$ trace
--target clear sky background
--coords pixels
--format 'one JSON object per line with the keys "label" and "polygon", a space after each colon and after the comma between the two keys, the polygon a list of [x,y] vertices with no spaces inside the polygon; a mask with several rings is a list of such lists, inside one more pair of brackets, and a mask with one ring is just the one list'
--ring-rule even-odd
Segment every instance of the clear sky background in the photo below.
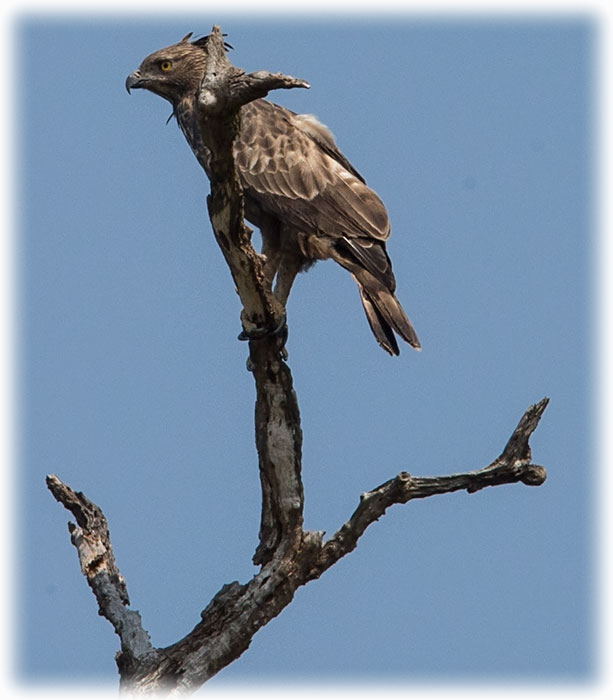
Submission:
{"label": "clear sky background", "polygon": [[540,488],[512,485],[397,505],[366,532],[356,551],[297,593],[293,603],[255,636],[248,651],[208,685],[280,681],[589,682],[595,674],[594,459],[592,421],[593,301],[591,278],[595,240],[594,147],[596,24],[588,17],[451,21],[403,17],[349,21],[258,20],[212,12],[167,18],[23,17],[16,26],[18,105],[18,319],[20,368],[19,513],[19,676],[29,682],[116,682],[117,639],[82,577],[66,527],[68,513],[48,494],[43,477],[52,472],[103,507],[132,602],[156,646],[170,645],[190,631],[213,595],[226,583],[251,578],[260,516],[260,492],[253,432],[254,381],[245,368],[248,347],[238,341],[240,306],[205,212],[208,183],[162,100],[144,91],[127,96],[123,82],[145,56],[193,31],[202,35],[218,22],[228,34],[232,62],[248,70],[267,69],[306,78],[312,89],[278,92],[270,98],[298,112],[314,113],[335,132],[339,146],[385,201],[392,223],[390,251],[401,300],[424,344],[420,354],[403,345],[400,358],[389,358],[373,341],[351,276],[330,261],[298,278],[289,303],[289,359],[302,412],[306,527],[333,533],[352,513],[361,493],[405,470],[417,475],[438,475],[482,467],[498,456],[526,407],[548,395],[552,400],[532,440],[534,462],[547,466],[549,480]]}

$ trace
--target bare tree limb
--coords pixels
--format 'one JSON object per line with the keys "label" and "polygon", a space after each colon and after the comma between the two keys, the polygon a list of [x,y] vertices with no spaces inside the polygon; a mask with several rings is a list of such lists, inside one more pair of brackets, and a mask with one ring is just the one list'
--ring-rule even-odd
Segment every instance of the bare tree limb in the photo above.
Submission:
{"label": "bare tree limb", "polygon": [[57,501],[73,514],[78,524],[68,523],[71,541],[77,550],[82,571],[97,600],[99,607],[99,613],[111,622],[121,642],[121,662],[126,666],[153,662],[155,654],[149,635],[142,625],[140,614],[127,608],[130,603],[126,583],[117,566],[112,548],[107,521],[101,509],[81,492],[76,492],[54,475],[48,475],[46,479],[47,486]]}
{"label": "bare tree limb", "polygon": [[207,42],[207,68],[203,77],[198,98],[199,126],[204,143],[211,153],[209,178],[211,183],[211,193],[208,199],[209,213],[215,236],[232,274],[243,306],[242,320],[248,338],[258,333],[262,336],[283,326],[285,319],[283,310],[266,283],[260,257],[250,244],[251,231],[244,225],[242,189],[236,172],[232,147],[240,127],[240,109],[242,105],[264,96],[273,88],[309,87],[305,81],[280,74],[272,74],[262,71],[249,75],[231,64],[226,55],[222,32],[219,26],[214,26]]}
{"label": "bare tree limb", "polygon": [[529,485],[541,485],[546,479],[546,471],[544,467],[530,463],[531,454],[528,442],[549,402],[548,397],[529,407],[522,417],[501,455],[489,465],[479,470],[447,476],[433,477],[413,477],[405,471],[369,492],[362,494],[359,505],[351,517],[322,548],[316,570],[319,575],[346,554],[353,550],[367,527],[380,518],[391,505],[405,503],[411,500],[464,490],[474,493],[486,487],[519,482]]}
{"label": "bare tree limb", "polygon": [[122,651],[117,658],[122,687],[144,694],[162,690],[170,694],[191,693],[246,651],[255,633],[289,605],[298,588],[319,576],[355,547],[368,526],[380,518],[391,505],[459,490],[473,493],[486,487],[519,482],[538,486],[546,480],[545,468],[532,463],[529,441],[549,401],[545,399],[527,409],[499,457],[483,469],[441,477],[413,477],[405,471],[362,496],[359,504],[345,524],[324,543],[324,533],[303,531],[303,487],[301,477],[302,437],[298,404],[284,350],[286,335],[285,315],[264,276],[261,259],[251,245],[249,229],[244,225],[242,189],[235,170],[232,145],[240,126],[240,106],[277,88],[309,87],[304,81],[262,71],[249,75],[231,65],[226,56],[221,29],[215,26],[207,44],[209,59],[199,94],[199,126],[203,141],[211,153],[209,172],[212,190],[207,202],[214,234],[232,274],[242,305],[243,338],[249,339],[249,363],[256,385],[255,429],[262,491],[262,520],[254,562],[262,568],[246,585],[236,581],[224,585],[202,612],[200,621],[183,639],[165,648],[153,648],[137,611],[130,611],[126,585],[115,562],[106,519],[98,506],[51,475],[46,482],[56,499],[72,512],[79,525],[70,524],[71,540],[77,549],[83,571],[98,601],[100,613],[109,619],[120,638]]}
{"label": "bare tree limb", "polygon": [[309,88],[310,86],[306,81],[281,74],[262,70],[249,74],[231,64],[226,55],[226,47],[220,26],[215,25],[207,40],[207,65],[200,89],[199,100],[200,113],[202,118],[223,114],[230,115],[248,102],[264,97],[273,89]]}
{"label": "bare tree limb", "polygon": [[307,82],[277,73],[273,75],[263,71],[248,76],[227,60],[221,27],[215,26],[207,42],[208,60],[199,95],[199,124],[204,143],[211,152],[210,168],[211,193],[208,199],[209,213],[215,236],[233,276],[243,307],[242,318],[245,336],[250,339],[250,364],[256,383],[256,444],[258,452],[263,503],[259,545],[254,556],[254,563],[263,564],[270,560],[276,547],[284,540],[298,541],[302,530],[304,496],[301,477],[302,439],[299,410],[291,374],[284,360],[284,348],[286,333],[284,311],[266,282],[260,257],[251,245],[249,229],[244,225],[242,189],[235,169],[232,145],[238,134],[241,106],[277,87],[308,87]]}

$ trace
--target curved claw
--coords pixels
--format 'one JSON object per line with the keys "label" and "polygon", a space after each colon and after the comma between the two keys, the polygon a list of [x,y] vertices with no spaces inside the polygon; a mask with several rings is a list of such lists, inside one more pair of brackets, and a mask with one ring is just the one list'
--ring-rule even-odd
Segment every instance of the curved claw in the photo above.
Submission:
{"label": "curved claw", "polygon": [[253,330],[249,330],[243,329],[238,336],[238,340],[245,341],[257,340],[267,336],[279,336],[287,329],[286,320],[287,322],[286,314],[283,313],[280,323],[275,329],[271,330],[267,327],[254,327]]}

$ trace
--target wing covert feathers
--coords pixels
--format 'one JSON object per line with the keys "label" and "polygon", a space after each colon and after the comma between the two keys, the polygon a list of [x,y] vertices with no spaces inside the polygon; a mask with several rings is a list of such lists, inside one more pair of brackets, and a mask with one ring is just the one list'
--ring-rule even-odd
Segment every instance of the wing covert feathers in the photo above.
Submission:
{"label": "wing covert feathers", "polygon": [[390,234],[389,220],[384,206],[378,195],[365,184],[363,179],[339,150],[330,131],[310,115],[299,115],[264,100],[256,100],[244,106],[241,112],[241,131],[235,145],[235,160],[247,196],[262,203],[267,211],[277,215],[297,230],[305,232],[319,232],[329,237],[368,238],[386,240]]}

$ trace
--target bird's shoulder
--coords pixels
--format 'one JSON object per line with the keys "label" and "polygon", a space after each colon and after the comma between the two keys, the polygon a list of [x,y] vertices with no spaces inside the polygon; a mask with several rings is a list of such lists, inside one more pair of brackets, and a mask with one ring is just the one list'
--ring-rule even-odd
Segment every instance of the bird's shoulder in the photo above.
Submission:
{"label": "bird's shoulder", "polygon": [[[323,188],[334,181],[343,170],[365,185],[365,180],[338,147],[331,130],[311,114],[298,114],[286,108],[263,99],[258,99],[244,105],[241,111],[241,128],[235,147],[235,156],[240,170],[253,176],[265,175],[295,171],[303,176],[308,170],[315,174],[315,188]],[[308,192],[300,192],[312,196],[311,189],[306,182]]]}
{"label": "bird's shoulder", "polygon": [[247,193],[265,208],[285,216],[298,216],[296,208],[288,210],[287,200],[313,203],[298,210],[301,218],[300,226],[322,231],[329,231],[331,235],[372,238],[384,240],[390,235],[389,222],[385,208],[377,194],[366,185],[365,181],[339,149],[331,131],[311,115],[302,115],[260,98],[242,107],[239,137],[235,143],[235,161]]}
{"label": "bird's shoulder", "polygon": [[322,156],[328,156],[363,183],[366,181],[338,147],[332,131],[313,114],[299,114],[279,105],[263,99],[258,99],[246,104],[241,111],[241,129],[238,142],[239,149],[257,149],[269,153],[272,147],[279,156],[286,157],[290,151],[322,161]]}
{"label": "bird's shoulder", "polygon": [[240,132],[234,147],[236,164],[247,187],[263,194],[279,195],[297,199],[312,199],[334,182],[337,175],[326,150],[330,150],[329,137],[322,132],[315,137],[315,129],[291,111],[260,98],[242,107]]}

